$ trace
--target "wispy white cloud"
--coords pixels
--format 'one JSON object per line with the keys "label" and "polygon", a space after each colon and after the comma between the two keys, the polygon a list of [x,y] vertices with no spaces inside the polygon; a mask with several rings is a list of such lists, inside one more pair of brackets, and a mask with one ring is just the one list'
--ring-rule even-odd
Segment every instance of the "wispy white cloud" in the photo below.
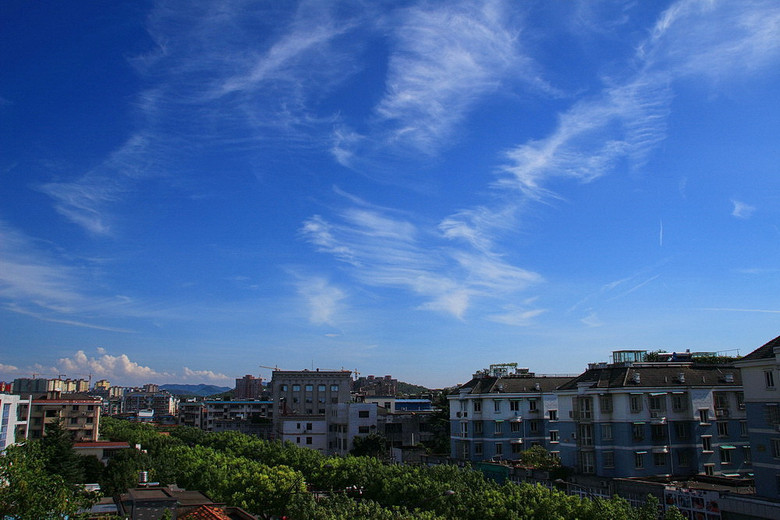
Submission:
{"label": "wispy white cloud", "polygon": [[548,311],[545,309],[527,309],[517,308],[513,306],[508,306],[503,313],[488,315],[487,320],[513,326],[529,326],[535,324],[534,319]]}
{"label": "wispy white cloud", "polygon": [[19,370],[17,366],[6,364],[0,363],[0,373],[14,373],[18,371]]}
{"label": "wispy white cloud", "polygon": [[341,307],[346,295],[343,290],[333,285],[324,277],[310,276],[299,276],[296,284],[299,295],[303,297],[309,310],[309,320],[313,323],[319,325],[327,324],[331,326],[335,324],[334,318]]}
{"label": "wispy white cloud", "polygon": [[770,309],[760,309],[738,308],[702,308],[701,310],[707,311],[724,312],[756,313],[780,314],[780,310]]}
{"label": "wispy white cloud", "polygon": [[451,226],[445,226],[443,233],[436,229],[422,229],[408,221],[373,208],[354,207],[341,211],[338,222],[327,221],[321,216],[313,216],[303,224],[302,235],[322,252],[330,253],[350,267],[349,272],[359,282],[368,286],[405,288],[425,299],[418,307],[422,309],[443,311],[462,318],[475,298],[499,297],[514,293],[542,280],[538,274],[513,266],[496,254],[486,251],[454,248],[448,239]]}
{"label": "wispy white cloud", "polygon": [[732,203],[733,207],[731,214],[733,216],[740,219],[747,219],[751,217],[756,210],[755,207],[740,201],[732,199]]}
{"label": "wispy white cloud", "polygon": [[599,318],[596,312],[590,312],[588,315],[580,319],[581,323],[589,327],[600,327],[604,325],[604,324]]}

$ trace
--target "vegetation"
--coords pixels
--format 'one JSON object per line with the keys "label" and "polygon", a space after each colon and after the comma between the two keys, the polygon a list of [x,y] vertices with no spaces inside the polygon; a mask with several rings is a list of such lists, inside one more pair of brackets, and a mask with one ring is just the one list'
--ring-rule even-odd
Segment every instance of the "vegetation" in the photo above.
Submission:
{"label": "vegetation", "polygon": [[[266,519],[283,516],[295,519],[334,520],[343,518],[433,520],[450,519],[536,519],[543,520],[590,519],[643,520],[657,517],[657,502],[649,501],[642,509],[634,509],[623,499],[589,500],[567,495],[558,490],[527,484],[497,484],[484,478],[481,473],[452,466],[423,467],[385,464],[373,457],[326,457],[316,451],[277,442],[269,442],[235,432],[207,433],[191,428],[175,428],[167,436],[160,435],[149,425],[128,423],[108,418],[103,423],[103,434],[112,439],[141,444],[148,452],[148,459],[138,458],[133,474],[139,469],[148,469],[153,480],[203,491],[217,501],[239,506]],[[130,475],[132,463],[121,465]],[[668,513],[667,520],[682,518]]]}
{"label": "vegetation", "polygon": [[79,511],[91,507],[99,498],[99,494],[88,492],[78,483],[84,474],[83,461],[73,450],[70,438],[58,424],[47,430],[47,435],[42,441],[30,441],[25,444],[8,447],[0,458],[0,508],[0,518],[14,518],[18,520],[42,520],[66,518],[76,519],[81,518]]}

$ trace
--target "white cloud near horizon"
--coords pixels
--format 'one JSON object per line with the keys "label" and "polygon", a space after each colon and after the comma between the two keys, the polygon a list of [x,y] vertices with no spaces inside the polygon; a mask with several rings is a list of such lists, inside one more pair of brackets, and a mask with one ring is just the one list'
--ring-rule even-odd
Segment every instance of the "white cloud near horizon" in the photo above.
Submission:
{"label": "white cloud near horizon", "polygon": [[182,372],[184,378],[186,379],[199,378],[214,382],[232,382],[233,378],[224,374],[214,372],[210,370],[192,370],[185,366]]}

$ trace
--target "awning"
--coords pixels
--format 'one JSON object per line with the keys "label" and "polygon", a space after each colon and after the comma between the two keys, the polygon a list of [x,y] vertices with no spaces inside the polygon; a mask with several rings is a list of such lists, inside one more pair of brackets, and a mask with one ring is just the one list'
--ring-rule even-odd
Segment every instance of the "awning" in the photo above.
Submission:
{"label": "awning", "polygon": [[654,453],[664,454],[669,453],[669,448],[667,447],[659,447],[657,448],[653,448],[652,451]]}
{"label": "awning", "polygon": [[732,445],[721,445],[720,448],[726,450],[731,450],[736,449],[736,447]]}
{"label": "awning", "polygon": [[655,392],[648,395],[653,396],[659,396],[666,395],[666,392]]}
{"label": "awning", "polygon": [[523,440],[518,438],[514,439],[513,439],[509,442],[512,444],[522,444],[523,442]]}
{"label": "awning", "polygon": [[647,454],[647,451],[636,451],[635,454]]}

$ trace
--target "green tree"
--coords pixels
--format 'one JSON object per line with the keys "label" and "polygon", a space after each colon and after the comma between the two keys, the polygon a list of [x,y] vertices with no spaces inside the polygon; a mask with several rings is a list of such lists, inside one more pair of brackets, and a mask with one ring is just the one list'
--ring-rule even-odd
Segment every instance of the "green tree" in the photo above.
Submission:
{"label": "green tree", "polygon": [[62,427],[60,420],[47,425],[44,436],[40,442],[44,457],[46,470],[54,474],[61,476],[66,482],[73,483],[83,483],[84,475],[83,469],[80,458],[73,448],[73,442],[70,433]]}
{"label": "green tree", "polygon": [[353,447],[350,451],[351,454],[355,456],[367,456],[381,458],[386,455],[387,449],[387,441],[383,436],[373,433],[363,437],[355,437],[353,441]]}
{"label": "green tree", "polygon": [[67,518],[80,518],[78,511],[91,507],[98,500],[99,495],[85,491],[82,487],[73,485],[60,475],[51,472],[46,468],[47,458],[40,443],[36,442],[29,442],[25,445],[8,447],[0,459],[0,482],[5,483],[0,488],[0,518],[10,517],[19,520],[45,520]]}

